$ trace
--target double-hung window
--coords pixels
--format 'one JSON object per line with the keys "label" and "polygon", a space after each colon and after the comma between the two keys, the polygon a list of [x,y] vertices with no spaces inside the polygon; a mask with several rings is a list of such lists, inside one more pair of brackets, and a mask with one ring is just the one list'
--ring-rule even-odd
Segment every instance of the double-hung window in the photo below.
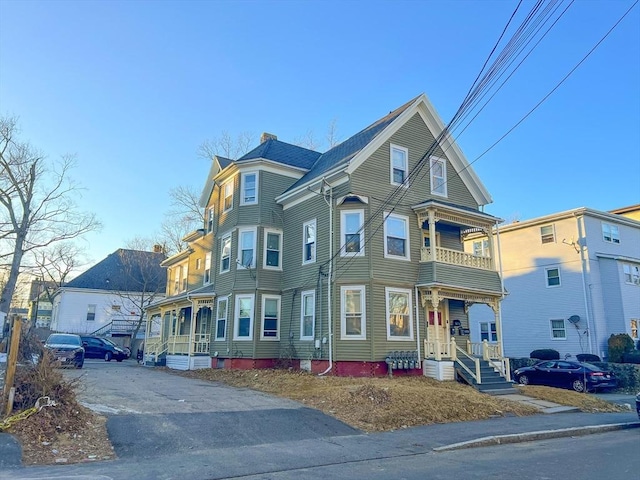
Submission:
{"label": "double-hung window", "polygon": [[409,260],[409,240],[408,229],[409,221],[407,217],[386,213],[384,225],[384,253],[386,258],[395,258]]}
{"label": "double-hung window", "polygon": [[560,270],[557,266],[552,268],[545,268],[546,279],[546,283],[547,287],[555,287],[561,285]]}
{"label": "double-hung window", "polygon": [[86,318],[87,321],[95,321],[96,315],[96,309],[97,305],[95,304],[88,304]]}
{"label": "double-hung window", "polygon": [[214,207],[210,207],[207,211],[207,226],[206,230],[208,234],[209,233],[213,231],[214,223],[214,219],[215,209]]}
{"label": "double-hung window", "polygon": [[489,241],[487,240],[483,240],[479,241],[474,241],[473,244],[473,256],[489,257]]}
{"label": "double-hung window", "polygon": [[235,305],[234,340],[253,340],[253,334],[254,302],[254,295],[240,295],[236,296]]}
{"label": "double-hung window", "polygon": [[446,197],[447,195],[446,170],[446,160],[438,157],[432,156],[430,159],[430,170],[431,192],[433,194]]}
{"label": "double-hung window", "polygon": [[220,269],[220,273],[228,272],[230,270],[231,248],[231,234],[226,234],[228,235],[223,236],[221,240],[221,252]]}
{"label": "double-hung window", "polygon": [[301,295],[301,324],[300,329],[301,333],[300,338],[302,340],[313,340],[315,336],[315,291],[311,290],[312,291],[303,291]]}
{"label": "double-hung window", "polygon": [[279,340],[280,310],[280,296],[274,295],[262,295],[262,324],[261,339],[266,340]]}
{"label": "double-hung window", "polygon": [[241,174],[241,195],[240,204],[245,205],[256,204],[258,196],[258,172],[246,172]]}
{"label": "double-hung window", "polygon": [[489,342],[497,342],[497,337],[496,322],[481,322],[480,325],[480,337],[481,341],[487,340]]}
{"label": "double-hung window", "polygon": [[225,340],[226,336],[226,330],[228,310],[228,297],[222,297],[217,300],[216,317],[216,321],[215,340]]}
{"label": "double-hung window", "polygon": [[365,299],[365,286],[341,286],[341,338],[346,340],[353,339],[357,340],[366,339],[366,322]]}
{"label": "double-hung window", "polygon": [[564,319],[550,319],[551,335],[551,340],[566,340],[566,334],[565,323]]}
{"label": "double-hung window", "polygon": [[408,151],[406,148],[391,144],[390,149],[390,154],[391,160],[390,164],[391,184],[396,185],[403,185],[408,175]]}
{"label": "double-hung window", "polygon": [[555,237],[554,226],[552,225],[548,225],[540,227],[541,241],[542,244],[553,243],[555,242]]}
{"label": "double-hung window", "polygon": [[264,234],[264,268],[269,269],[276,269],[280,270],[282,267],[281,263],[282,255],[282,232],[275,230],[265,229]]}
{"label": "double-hung window", "polygon": [[222,209],[223,213],[229,211],[233,208],[233,200],[234,182],[232,178],[222,186],[222,192],[223,202]]}
{"label": "double-hung window", "polygon": [[256,235],[256,231],[255,227],[250,229],[240,229],[239,232],[239,258],[238,258],[240,266],[244,268],[255,268]]}
{"label": "double-hung window", "polygon": [[341,211],[341,230],[342,234],[341,241],[341,256],[360,256],[364,255],[364,231],[363,226],[364,210],[348,210],[346,211]]}
{"label": "double-hung window", "polygon": [[411,291],[406,289],[386,288],[386,306],[387,328],[387,336],[388,340],[413,340],[412,310]]}
{"label": "double-hung window", "polygon": [[205,285],[210,283],[211,281],[211,266],[212,256],[211,252],[207,252],[205,256],[205,265],[204,269],[203,282]]}
{"label": "double-hung window", "polygon": [[606,223],[602,223],[602,227],[603,239],[606,242],[619,244],[620,242],[619,230],[617,225],[608,224]]}
{"label": "double-hung window", "polygon": [[316,258],[316,221],[315,219],[308,222],[304,223],[303,228],[303,264],[315,262]]}

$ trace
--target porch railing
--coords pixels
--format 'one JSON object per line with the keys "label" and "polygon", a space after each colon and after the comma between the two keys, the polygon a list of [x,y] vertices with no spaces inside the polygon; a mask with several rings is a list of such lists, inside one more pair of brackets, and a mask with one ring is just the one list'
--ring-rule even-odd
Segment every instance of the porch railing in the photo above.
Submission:
{"label": "porch railing", "polygon": [[424,349],[426,358],[432,358],[436,360],[440,360],[444,358],[451,358],[451,343],[437,340],[424,340]]}
{"label": "porch railing", "polygon": [[[435,247],[435,260],[438,262],[488,270],[493,270],[492,261],[491,257],[479,256],[461,251],[439,247]],[[425,262],[432,261],[432,247],[421,247],[421,262]]]}
{"label": "porch railing", "polygon": [[168,346],[166,341],[163,341],[161,337],[150,337],[145,339],[144,354],[145,358],[153,361],[154,363],[158,361],[159,357],[163,354],[167,352]]}
{"label": "porch railing", "polygon": [[190,343],[190,335],[179,335],[169,336],[168,342],[168,354],[204,354],[209,353],[210,339],[210,334],[196,334]]}

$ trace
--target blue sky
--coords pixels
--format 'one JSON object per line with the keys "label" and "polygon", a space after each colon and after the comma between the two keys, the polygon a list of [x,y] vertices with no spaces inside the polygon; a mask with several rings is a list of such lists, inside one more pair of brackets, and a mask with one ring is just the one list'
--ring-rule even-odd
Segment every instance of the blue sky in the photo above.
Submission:
{"label": "blue sky", "polygon": [[[310,131],[321,141],[334,120],[339,138],[343,140],[420,93],[426,93],[446,124],[459,106],[518,2],[512,1],[177,1],[28,1],[0,0],[0,114],[19,117],[23,137],[53,158],[74,153],[79,163],[72,176],[85,187],[79,204],[98,215],[104,225],[102,232],[88,236],[90,258],[97,262],[135,237],[148,236],[157,231],[169,204],[168,190],[182,184],[202,188],[210,164],[196,153],[202,142],[227,132],[233,136],[249,131],[257,141],[262,131],[276,134],[280,140],[296,143]],[[613,26],[635,0],[577,0],[521,67],[457,141],[494,199],[485,211],[507,220],[523,220],[581,206],[607,210],[640,203],[640,6],[636,6],[598,48],[529,118],[481,159],[474,161],[543,98]],[[525,0],[521,11],[527,12],[534,2]]]}

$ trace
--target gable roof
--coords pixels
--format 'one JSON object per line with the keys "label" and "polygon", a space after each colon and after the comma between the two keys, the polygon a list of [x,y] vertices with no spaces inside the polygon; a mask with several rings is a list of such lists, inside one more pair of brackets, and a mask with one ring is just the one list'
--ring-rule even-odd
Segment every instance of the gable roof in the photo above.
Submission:
{"label": "gable roof", "polygon": [[164,292],[166,288],[166,270],[160,266],[165,257],[164,253],[119,249],[71,281],[63,285],[65,287],[113,291],[142,292]]}

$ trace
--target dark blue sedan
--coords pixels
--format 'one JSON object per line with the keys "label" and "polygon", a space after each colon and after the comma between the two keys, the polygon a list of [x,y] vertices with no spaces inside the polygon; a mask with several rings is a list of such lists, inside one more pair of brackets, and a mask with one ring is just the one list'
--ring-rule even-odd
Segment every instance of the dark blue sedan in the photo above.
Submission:
{"label": "dark blue sedan", "polygon": [[578,392],[590,391],[615,388],[617,385],[617,381],[613,373],[588,363],[562,360],[546,360],[529,367],[523,367],[514,371],[514,380],[523,385],[531,384],[573,389]]}

